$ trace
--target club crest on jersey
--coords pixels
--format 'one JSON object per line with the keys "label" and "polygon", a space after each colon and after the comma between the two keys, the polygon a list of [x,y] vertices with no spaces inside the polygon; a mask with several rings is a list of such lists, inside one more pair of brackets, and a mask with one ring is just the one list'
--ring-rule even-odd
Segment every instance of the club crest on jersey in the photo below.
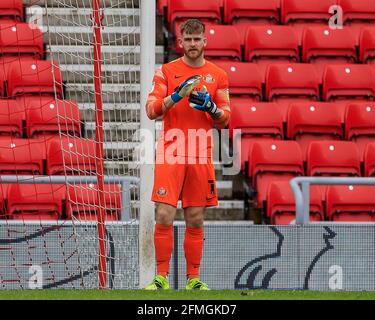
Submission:
{"label": "club crest on jersey", "polygon": [[167,190],[164,188],[162,187],[158,189],[157,194],[160,196],[166,196],[167,194]]}
{"label": "club crest on jersey", "polygon": [[213,83],[215,80],[212,75],[208,74],[204,76],[203,79],[206,83]]}

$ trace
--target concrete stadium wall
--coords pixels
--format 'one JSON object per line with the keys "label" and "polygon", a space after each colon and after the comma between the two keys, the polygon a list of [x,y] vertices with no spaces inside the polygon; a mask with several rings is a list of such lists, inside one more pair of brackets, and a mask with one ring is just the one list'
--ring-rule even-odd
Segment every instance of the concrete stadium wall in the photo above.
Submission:
{"label": "concrete stadium wall", "polygon": [[[242,223],[224,223],[207,224],[205,228],[205,244],[200,277],[213,289],[283,289],[342,290],[375,291],[375,226],[358,225],[258,226]],[[98,288],[97,259],[97,244],[96,227],[92,224],[72,224],[67,222],[56,224],[0,224],[0,287],[4,289],[21,288]],[[139,281],[138,266],[138,224],[107,225],[107,267],[109,288],[137,289]],[[183,289],[185,284],[185,261],[183,249],[184,226],[179,223],[174,227],[175,246],[170,268],[170,283],[172,288]]]}

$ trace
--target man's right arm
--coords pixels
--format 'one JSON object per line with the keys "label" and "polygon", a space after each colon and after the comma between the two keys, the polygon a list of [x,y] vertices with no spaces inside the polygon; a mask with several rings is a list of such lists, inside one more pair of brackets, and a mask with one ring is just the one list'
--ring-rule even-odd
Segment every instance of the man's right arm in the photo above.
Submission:
{"label": "man's right arm", "polygon": [[174,105],[174,103],[170,96],[167,96],[168,92],[167,81],[161,67],[155,71],[153,82],[153,88],[148,97],[146,104],[146,111],[149,119],[153,120],[161,116]]}

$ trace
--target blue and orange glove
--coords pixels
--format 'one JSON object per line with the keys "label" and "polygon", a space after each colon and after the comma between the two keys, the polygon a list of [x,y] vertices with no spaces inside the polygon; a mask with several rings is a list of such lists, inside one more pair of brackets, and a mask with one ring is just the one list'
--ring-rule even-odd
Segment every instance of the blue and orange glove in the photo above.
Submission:
{"label": "blue and orange glove", "polygon": [[195,75],[190,77],[181,83],[175,90],[172,94],[171,97],[172,101],[175,103],[179,102],[181,99],[190,94],[191,91],[199,84],[201,77],[200,75]]}
{"label": "blue and orange glove", "polygon": [[207,112],[212,116],[216,116],[219,111],[219,110],[216,105],[212,100],[212,99],[205,86],[203,86],[201,91],[195,91],[191,93],[189,97],[190,107],[191,107],[198,110]]}

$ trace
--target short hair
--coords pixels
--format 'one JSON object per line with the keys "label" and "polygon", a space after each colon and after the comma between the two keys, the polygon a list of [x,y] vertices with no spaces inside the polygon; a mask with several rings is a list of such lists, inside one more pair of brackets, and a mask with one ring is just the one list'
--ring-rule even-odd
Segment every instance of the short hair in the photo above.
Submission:
{"label": "short hair", "polygon": [[200,20],[196,19],[190,19],[188,20],[180,26],[180,31],[181,35],[184,33],[189,34],[200,33],[204,33],[205,31],[205,26]]}

